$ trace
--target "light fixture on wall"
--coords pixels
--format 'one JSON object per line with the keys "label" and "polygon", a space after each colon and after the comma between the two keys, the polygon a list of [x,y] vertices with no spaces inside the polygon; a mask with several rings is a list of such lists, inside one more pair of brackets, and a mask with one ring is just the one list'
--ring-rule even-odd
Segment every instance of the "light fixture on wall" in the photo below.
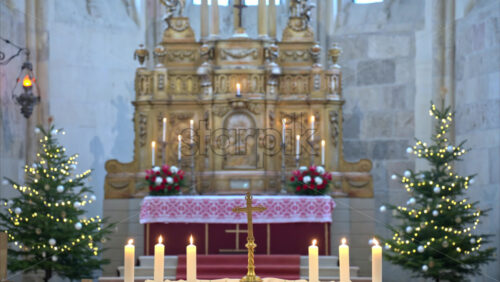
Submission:
{"label": "light fixture on wall", "polygon": [[[33,67],[29,59],[29,51],[26,51],[26,61],[22,65],[21,70],[16,80],[16,84],[12,92],[12,96],[15,101],[21,106],[21,112],[25,118],[29,118],[33,111],[34,106],[40,102],[40,97],[37,90],[35,77],[33,73]],[[15,93],[19,91],[23,91],[18,94]]]}

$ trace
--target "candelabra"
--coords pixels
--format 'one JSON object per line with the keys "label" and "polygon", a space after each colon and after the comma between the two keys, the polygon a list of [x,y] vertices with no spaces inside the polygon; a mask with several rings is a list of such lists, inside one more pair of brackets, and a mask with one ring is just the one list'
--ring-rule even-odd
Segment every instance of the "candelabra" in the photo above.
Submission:
{"label": "candelabra", "polygon": [[195,162],[194,157],[195,159],[194,152],[194,147],[195,145],[192,141],[190,144],[191,158],[191,162],[190,166],[191,170],[191,176],[190,193],[191,195],[195,195],[196,194],[195,181],[195,176],[194,172],[195,168]]}
{"label": "candelabra", "polygon": [[286,194],[286,167],[285,162],[286,150],[286,146],[285,142],[282,142],[281,147],[282,156],[281,169],[281,183],[282,185],[280,193],[282,194]]}

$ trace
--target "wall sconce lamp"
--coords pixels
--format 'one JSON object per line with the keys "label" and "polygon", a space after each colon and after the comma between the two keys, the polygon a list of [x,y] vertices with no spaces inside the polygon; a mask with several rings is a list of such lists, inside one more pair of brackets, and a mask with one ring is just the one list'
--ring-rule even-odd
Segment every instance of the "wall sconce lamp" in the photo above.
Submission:
{"label": "wall sconce lamp", "polygon": [[[40,96],[35,94],[38,94],[36,80],[33,73],[33,67],[29,59],[29,51],[26,51],[27,56],[26,60],[22,65],[21,70],[16,80],[16,84],[12,92],[12,97],[21,107],[21,112],[25,118],[29,118],[33,112],[34,106],[40,102]],[[16,95],[17,91],[22,91],[21,93]]]}

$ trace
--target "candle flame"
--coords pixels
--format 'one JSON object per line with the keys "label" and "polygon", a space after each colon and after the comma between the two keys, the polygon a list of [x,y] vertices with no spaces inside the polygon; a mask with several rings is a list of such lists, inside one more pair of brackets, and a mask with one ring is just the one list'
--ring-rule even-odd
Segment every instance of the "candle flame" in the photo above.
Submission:
{"label": "candle flame", "polygon": [[151,144],[152,148],[155,148],[156,142],[154,141],[153,140]]}
{"label": "candle flame", "polygon": [[374,237],[372,241],[375,246],[379,246],[379,243],[377,239],[375,238]]}
{"label": "candle flame", "polygon": [[193,242],[193,237],[191,234],[190,239],[190,243],[192,246]]}
{"label": "candle flame", "polygon": [[346,239],[344,238],[342,238],[341,242],[344,246],[346,243]]}
{"label": "candle flame", "polygon": [[161,235],[160,235],[158,239],[158,243],[161,244],[163,241],[163,239]]}
{"label": "candle flame", "polygon": [[315,121],[315,117],[313,114],[311,117],[311,122],[314,123]]}
{"label": "candle flame", "polygon": [[32,81],[29,76],[30,75],[26,75],[23,79],[23,86],[26,87],[31,87],[32,85]]}
{"label": "candle flame", "polygon": [[312,242],[312,245],[315,246],[316,246],[317,242],[317,241],[315,238]]}
{"label": "candle flame", "polygon": [[178,140],[181,141],[182,137],[181,135],[178,135]]}
{"label": "candle flame", "polygon": [[241,88],[241,87],[240,83],[238,83],[237,82],[236,87],[239,91]]}
{"label": "candle flame", "polygon": [[129,239],[128,242],[129,245],[132,245],[134,241],[133,239]]}
{"label": "candle flame", "polygon": [[300,135],[296,135],[296,139],[299,140],[300,140]]}
{"label": "candle flame", "polygon": [[163,119],[164,124],[165,123],[167,122],[167,118],[165,116]]}
{"label": "candle flame", "polygon": [[322,140],[321,143],[321,144],[324,148],[325,144],[325,140]]}
{"label": "candle flame", "polygon": [[194,122],[193,120],[190,120],[190,124],[191,126],[195,123]]}
{"label": "candle flame", "polygon": [[284,118],[283,120],[282,118],[282,122],[285,126],[286,122],[286,118]]}

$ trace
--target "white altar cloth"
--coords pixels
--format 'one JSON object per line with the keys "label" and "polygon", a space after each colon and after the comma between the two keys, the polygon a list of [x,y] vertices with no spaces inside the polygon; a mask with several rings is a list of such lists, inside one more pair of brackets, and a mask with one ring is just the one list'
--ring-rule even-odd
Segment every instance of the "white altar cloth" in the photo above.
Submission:
{"label": "white altar cloth", "polygon": [[[140,224],[155,223],[220,223],[243,224],[247,222],[246,214],[242,213],[236,213],[232,211],[233,207],[239,206],[242,207],[246,205],[244,196],[227,195],[209,196],[202,195],[198,196],[148,196],[144,198],[141,205]],[[329,196],[305,196],[283,195],[258,195],[253,197],[253,205],[261,205],[267,208],[264,212],[254,213],[253,218],[253,223],[294,223],[301,222],[324,223],[331,223],[332,219],[331,215],[335,206],[334,200]]]}

